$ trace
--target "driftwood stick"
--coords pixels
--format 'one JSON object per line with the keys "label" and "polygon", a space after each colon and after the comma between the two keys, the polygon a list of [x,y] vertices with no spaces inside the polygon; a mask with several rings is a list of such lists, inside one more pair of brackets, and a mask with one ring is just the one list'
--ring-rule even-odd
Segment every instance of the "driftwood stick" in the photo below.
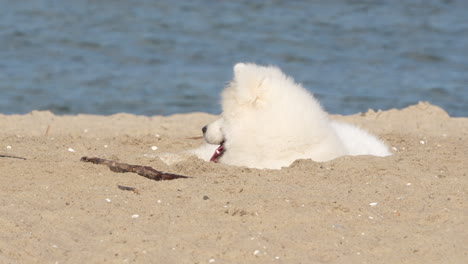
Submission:
{"label": "driftwood stick", "polygon": [[138,174],[149,179],[158,181],[163,180],[171,180],[181,178],[191,178],[186,176],[159,171],[149,166],[133,165],[118,162],[94,157],[91,158],[87,157],[82,157],[80,160],[84,162],[90,162],[96,164],[100,164],[105,165],[109,167],[111,171],[116,172],[122,173],[127,172],[133,172]]}

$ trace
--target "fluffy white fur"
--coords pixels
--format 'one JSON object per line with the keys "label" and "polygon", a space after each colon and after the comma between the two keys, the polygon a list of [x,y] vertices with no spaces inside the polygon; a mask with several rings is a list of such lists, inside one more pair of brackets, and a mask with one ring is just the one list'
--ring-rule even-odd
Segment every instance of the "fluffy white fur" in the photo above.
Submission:
{"label": "fluffy white fur", "polygon": [[204,135],[206,141],[212,145],[208,144],[190,152],[205,160],[209,160],[217,146],[223,142],[225,151],[218,161],[225,164],[248,167],[277,169],[289,165],[297,159],[311,159],[319,162],[326,161],[345,155],[365,155],[386,156],[390,154],[386,146],[376,137],[350,124],[329,120],[328,115],[322,108],[317,100],[299,84],[295,83],[293,79],[287,76],[278,67],[239,63],[234,66],[234,78],[222,93],[222,107],[223,111],[221,119],[207,125]]}

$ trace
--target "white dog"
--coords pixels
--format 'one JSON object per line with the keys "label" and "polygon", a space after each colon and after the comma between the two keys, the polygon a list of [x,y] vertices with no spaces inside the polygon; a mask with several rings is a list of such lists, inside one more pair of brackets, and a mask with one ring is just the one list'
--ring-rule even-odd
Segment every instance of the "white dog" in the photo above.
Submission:
{"label": "white dog", "polygon": [[293,79],[287,76],[278,67],[239,63],[234,66],[234,77],[232,81],[222,93],[222,118],[202,128],[207,144],[190,152],[205,160],[245,167],[277,169],[288,166],[297,159],[311,159],[318,162],[327,161],[345,155],[363,155],[386,156],[390,154],[386,146],[374,136],[350,124],[330,120],[316,99],[300,85],[295,83]]}

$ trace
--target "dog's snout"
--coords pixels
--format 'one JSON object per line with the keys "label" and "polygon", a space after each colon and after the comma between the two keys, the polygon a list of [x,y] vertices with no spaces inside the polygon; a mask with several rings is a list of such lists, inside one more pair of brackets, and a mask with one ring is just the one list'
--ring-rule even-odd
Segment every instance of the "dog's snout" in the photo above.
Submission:
{"label": "dog's snout", "polygon": [[207,130],[207,126],[204,126],[202,129],[203,134],[205,134]]}

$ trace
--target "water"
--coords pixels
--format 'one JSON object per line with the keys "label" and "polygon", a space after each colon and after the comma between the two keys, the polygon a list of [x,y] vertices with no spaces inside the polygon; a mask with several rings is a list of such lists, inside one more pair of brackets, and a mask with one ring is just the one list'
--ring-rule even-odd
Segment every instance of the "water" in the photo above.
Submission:
{"label": "water", "polygon": [[72,1],[54,0],[0,0],[0,114],[24,113],[34,110],[50,110],[57,114],[89,113],[106,115],[121,112],[147,115],[168,114],[197,111],[220,113],[219,93],[232,77],[232,66],[237,62],[243,61],[277,65],[316,95],[330,113],[348,114],[375,109],[399,108],[422,101],[428,101],[443,108],[453,116],[468,116],[468,1],[460,0],[366,1],[308,0],[282,1],[234,1],[76,0]]}

